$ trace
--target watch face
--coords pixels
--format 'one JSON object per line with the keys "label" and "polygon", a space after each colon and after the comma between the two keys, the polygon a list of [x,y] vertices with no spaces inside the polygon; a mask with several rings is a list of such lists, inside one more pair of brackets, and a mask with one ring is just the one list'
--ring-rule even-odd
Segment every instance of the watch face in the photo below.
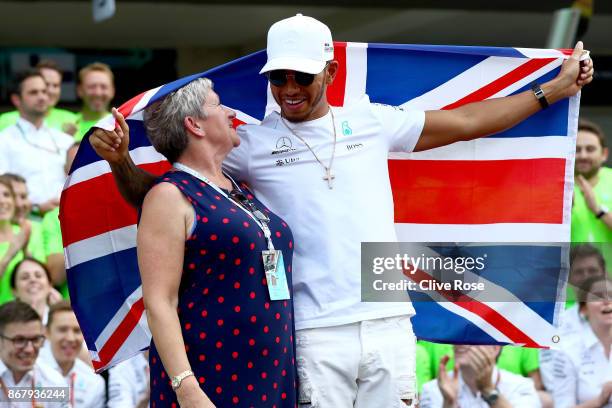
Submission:
{"label": "watch face", "polygon": [[497,390],[493,390],[487,395],[483,395],[482,397],[486,403],[490,406],[494,405],[497,401],[499,397],[499,393]]}

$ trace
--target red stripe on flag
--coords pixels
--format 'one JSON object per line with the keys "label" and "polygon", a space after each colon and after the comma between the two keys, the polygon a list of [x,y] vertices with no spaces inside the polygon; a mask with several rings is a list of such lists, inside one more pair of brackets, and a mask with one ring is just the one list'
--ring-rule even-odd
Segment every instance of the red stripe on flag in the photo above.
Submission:
{"label": "red stripe on flag", "polygon": [[234,129],[235,129],[240,126],[247,123],[237,118],[233,118],[235,119],[232,119],[232,125]]}
{"label": "red stripe on flag", "polygon": [[94,369],[97,371],[106,367],[132,332],[138,323],[144,311],[144,303],[143,298],[141,298],[132,305],[129,311],[110,337],[98,353],[99,360],[97,361],[93,360]]}
{"label": "red stripe on flag", "polygon": [[[137,219],[136,210],[123,199],[117,188],[112,174],[108,173],[89,180],[76,184],[65,190],[62,195],[60,221],[61,219],[63,243],[64,247],[76,242],[116,229],[135,224]],[[166,161],[145,164],[138,167],[154,174],[162,174],[170,168],[170,164]]]}
{"label": "red stripe on flag", "polygon": [[122,113],[122,114],[126,119],[132,112],[134,107],[143,97],[148,91],[146,91],[132,98],[120,106],[118,110]]}
{"label": "red stripe on flag", "polygon": [[[541,346],[511,322],[498,312],[487,305],[478,301],[459,291],[451,290],[437,290],[435,291],[445,298],[445,299],[466,310],[477,315],[499,331],[516,344],[523,344],[528,347],[541,347]],[[413,272],[415,273],[404,270],[404,275],[416,282],[431,280],[437,282],[439,281],[420,269]]]}
{"label": "red stripe on flag", "polygon": [[344,106],[344,100],[347,74],[346,53],[347,42],[334,42],[334,59],[338,61],[339,65],[334,81],[327,89],[327,99],[330,105],[335,106]]}
{"label": "red stripe on flag", "polygon": [[540,159],[480,161],[393,160],[389,160],[389,171],[395,205],[395,223],[437,224],[537,223],[562,224],[565,169],[565,159]]}
{"label": "red stripe on flag", "polygon": [[547,58],[543,59],[532,59],[503,76],[455,102],[443,107],[442,110],[447,110],[454,109],[463,105],[470,103],[484,100],[522,79],[555,60],[555,58]]}

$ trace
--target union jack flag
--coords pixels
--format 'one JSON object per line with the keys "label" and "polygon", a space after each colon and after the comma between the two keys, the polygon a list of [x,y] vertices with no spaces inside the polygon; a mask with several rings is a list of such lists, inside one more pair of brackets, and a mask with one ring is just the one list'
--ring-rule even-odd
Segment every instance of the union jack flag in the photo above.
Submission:
{"label": "union jack flag", "polygon": [[[400,240],[426,242],[569,242],[575,142],[579,104],[578,95],[557,103],[504,132],[471,142],[463,142],[421,153],[394,153],[389,156],[389,167],[395,203],[395,221]],[[149,345],[150,333],[147,327],[136,257],[136,210],[128,205],[119,194],[108,164],[97,156],[86,140],[81,146],[64,187],[60,214],[70,294],[96,369],[101,370],[132,356]],[[374,44],[335,42],[335,57],[340,63],[339,73],[327,93],[329,102],[335,106],[348,105],[367,93],[372,101],[421,110],[450,109],[475,101],[504,96],[523,91],[534,81],[541,83],[553,78],[572,51],[561,50]],[[432,340],[459,343],[510,343],[541,347],[551,346],[560,303],[552,301],[533,305],[508,289],[515,302],[474,302],[475,308],[459,302],[416,302],[417,317],[412,320],[416,335]],[[119,109],[128,120],[131,132],[130,154],[136,164],[153,173],[160,174],[170,167],[165,159],[150,146],[142,122],[142,109],[196,78],[204,76],[212,79],[225,104],[237,112],[236,123],[257,123],[268,113],[278,108],[269,91],[267,80],[257,73],[267,57],[264,50],[202,73],[186,77],[143,93],[126,102]],[[563,273],[549,277],[558,295],[564,293]],[[107,117],[96,125],[110,130],[115,125],[113,117]],[[557,258],[560,266],[564,257],[561,253]]]}

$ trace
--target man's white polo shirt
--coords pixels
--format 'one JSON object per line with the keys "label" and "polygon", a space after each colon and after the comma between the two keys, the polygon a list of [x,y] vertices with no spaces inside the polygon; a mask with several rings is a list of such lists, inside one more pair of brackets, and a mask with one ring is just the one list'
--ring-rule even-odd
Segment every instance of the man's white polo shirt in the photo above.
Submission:
{"label": "man's white polo shirt", "polygon": [[[493,381],[497,383],[497,388],[500,394],[504,396],[509,402],[512,407],[523,408],[540,408],[541,404],[532,380],[495,367],[492,374]],[[443,397],[441,393],[436,378],[423,386],[420,402],[420,408],[441,408],[443,405]],[[458,407],[481,408],[490,408],[488,404],[482,399],[480,392],[473,394],[460,375],[459,382],[459,398]],[[453,372],[449,370],[449,375],[452,379]],[[496,381],[499,374],[499,382]]]}
{"label": "man's white polo shirt", "polygon": [[[104,380],[100,375],[96,374],[92,368],[78,358],[77,358],[72,368],[64,378],[65,382],[70,386],[71,392],[71,399],[74,403],[74,408],[104,408],[106,400],[106,388]],[[45,347],[41,348],[39,359],[55,370],[61,375],[61,368],[53,356],[50,346],[50,342],[46,341]]]}
{"label": "man's white polo shirt", "polygon": [[[32,408],[32,401],[16,402],[8,403],[7,394],[13,387],[21,387],[28,389],[40,390],[49,387],[67,387],[67,384],[60,374],[40,360],[40,357],[36,362],[32,370],[26,373],[22,379],[17,383],[15,383],[13,374],[4,363],[0,359],[0,378],[5,387],[0,394],[0,406],[4,406],[12,408]],[[35,401],[37,407],[48,408],[69,407],[68,399],[65,403],[39,401]]]}
{"label": "man's white polo shirt", "polygon": [[0,174],[7,172],[18,174],[25,178],[32,203],[39,204],[54,198],[59,198],[65,179],[64,167],[67,149],[74,143],[74,139],[70,136],[57,130],[48,128],[45,124],[38,129],[30,122],[20,117],[17,123],[0,132]]}
{"label": "man's white polo shirt", "polygon": [[108,408],[134,408],[145,396],[149,391],[149,364],[143,352],[109,369],[109,393]]}
{"label": "man's white polo shirt", "polygon": [[[423,129],[425,116],[423,111],[405,111],[395,107],[370,103],[366,95],[359,102],[343,108],[333,108],[333,121],[330,113],[318,119],[297,123],[287,123],[275,112],[268,115],[260,125],[245,125],[238,128],[242,144],[233,150],[223,164],[234,178],[247,182],[262,202],[289,223],[295,238],[293,265],[293,282],[296,329],[301,329],[342,325],[377,318],[414,314],[411,303],[361,303],[361,242],[396,242],[397,238],[394,223],[394,206],[389,177],[388,162],[389,152],[409,152],[413,150]],[[332,190],[323,178],[325,171],[313,154],[296,135],[304,139],[324,164],[328,166],[334,149],[334,123],[337,141],[331,171],[335,176]]]}

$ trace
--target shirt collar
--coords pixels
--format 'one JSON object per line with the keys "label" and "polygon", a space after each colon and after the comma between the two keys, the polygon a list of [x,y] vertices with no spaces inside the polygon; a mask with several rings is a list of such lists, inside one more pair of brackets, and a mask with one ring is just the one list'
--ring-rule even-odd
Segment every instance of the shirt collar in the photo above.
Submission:
{"label": "shirt collar", "polygon": [[[12,371],[6,366],[2,360],[0,360],[0,378],[5,378],[10,377],[11,384],[12,383],[14,383],[14,377]],[[33,377],[33,370],[29,370],[24,376],[21,380],[20,383],[26,381],[29,383],[30,379]],[[19,384],[14,384],[15,386]]]}
{"label": "shirt collar", "polygon": [[585,332],[583,336],[582,335],[583,341],[583,343],[587,349],[589,349],[593,348],[598,345],[600,345],[600,341],[595,334],[590,324],[588,324],[587,323]]}
{"label": "shirt collar", "polygon": [[16,124],[26,133],[35,132],[39,130],[46,128],[44,121],[40,128],[36,130],[36,128],[33,123],[32,123],[20,116],[17,121]]}

